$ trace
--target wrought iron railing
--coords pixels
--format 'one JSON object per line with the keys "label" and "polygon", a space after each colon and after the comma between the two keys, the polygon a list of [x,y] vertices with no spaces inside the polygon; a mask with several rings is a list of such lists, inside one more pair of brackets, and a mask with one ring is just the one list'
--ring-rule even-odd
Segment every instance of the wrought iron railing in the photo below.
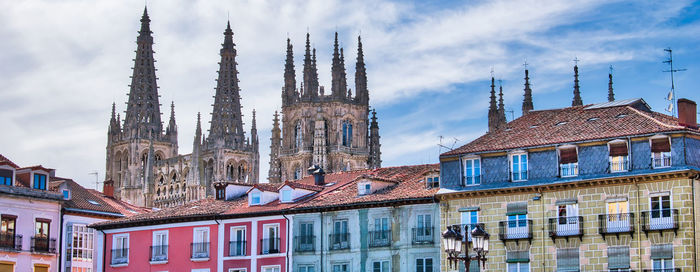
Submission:
{"label": "wrought iron railing", "polygon": [[150,256],[149,260],[152,262],[158,262],[167,261],[168,259],[168,246],[166,245],[159,245],[157,246],[151,246],[150,249]]}
{"label": "wrought iron railing", "polygon": [[582,236],[583,234],[583,216],[575,216],[573,217],[561,217],[549,218],[549,236],[553,238],[559,237]]}
{"label": "wrought iron railing", "polygon": [[560,169],[561,177],[570,177],[577,176],[578,174],[578,163],[568,163],[564,164],[560,164]]}
{"label": "wrought iron railing", "polygon": [[210,256],[210,243],[208,242],[199,242],[197,243],[191,243],[191,258],[194,259],[202,259],[209,258]]}
{"label": "wrought iron railing", "polygon": [[247,247],[246,241],[229,241],[229,255],[227,256],[245,256],[246,254],[246,245]]}
{"label": "wrought iron railing", "polygon": [[111,252],[111,265],[115,265],[124,264],[128,263],[128,258],[129,248],[118,248],[116,249],[112,249]]}
{"label": "wrought iron railing", "polygon": [[669,156],[665,156],[661,155],[663,156],[652,158],[652,162],[653,168],[659,168],[670,167],[671,165],[671,158],[669,154]]}
{"label": "wrought iron railing", "polygon": [[524,219],[520,219],[518,220],[513,220],[503,221],[499,222],[499,238],[502,240],[511,240],[532,239],[533,235],[532,226],[533,225],[532,220]]}
{"label": "wrought iron railing", "polygon": [[368,246],[371,247],[384,247],[389,246],[391,245],[392,235],[391,230],[380,230],[378,231],[370,231],[369,233],[369,237]]}
{"label": "wrought iron railing", "polygon": [[21,251],[22,249],[22,235],[17,235],[5,233],[0,233],[0,250],[7,251]]}
{"label": "wrought iron railing", "polygon": [[31,251],[33,252],[46,253],[55,253],[56,251],[56,240],[55,238],[51,238],[36,236],[35,236],[31,238]]}
{"label": "wrought iron railing", "polygon": [[271,254],[280,253],[280,238],[269,238],[267,239],[261,239],[260,242],[260,254]]}
{"label": "wrought iron railing", "polygon": [[329,234],[329,249],[332,250],[336,250],[349,249],[350,247],[350,237],[349,233],[336,233],[334,234]]}
{"label": "wrought iron railing", "polygon": [[610,172],[625,172],[629,170],[628,157],[629,156],[623,156],[622,160],[613,161],[611,158],[610,163]]}
{"label": "wrought iron railing", "polygon": [[679,272],[683,271],[679,268],[666,268],[662,269],[644,269],[643,272]]}
{"label": "wrought iron railing", "polygon": [[316,237],[313,235],[305,235],[301,236],[296,236],[294,239],[294,250],[298,252],[311,252],[315,251],[315,243]]}
{"label": "wrought iron railing", "polygon": [[599,233],[604,235],[604,234],[627,233],[633,233],[635,229],[634,226],[634,213],[619,213],[615,214],[599,214]]}
{"label": "wrought iron railing", "polygon": [[642,230],[646,232],[650,231],[665,230],[676,230],[679,228],[678,209],[662,209],[660,210],[643,211],[641,214],[642,218]]}
{"label": "wrought iron railing", "polygon": [[426,227],[413,228],[412,231],[412,243],[415,244],[433,244],[434,242],[434,231],[432,226],[424,226]]}

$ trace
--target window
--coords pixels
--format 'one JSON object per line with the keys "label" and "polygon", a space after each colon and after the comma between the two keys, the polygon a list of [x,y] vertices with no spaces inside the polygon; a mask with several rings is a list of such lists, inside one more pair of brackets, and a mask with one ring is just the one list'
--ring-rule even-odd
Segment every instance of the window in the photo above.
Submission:
{"label": "window", "polygon": [[384,260],[382,261],[377,261],[373,262],[373,272],[390,272],[390,263],[388,260]]}
{"label": "window", "polygon": [[577,204],[568,204],[564,205],[558,205],[557,216],[557,221],[556,232],[557,236],[567,236],[576,235],[580,233],[579,225],[578,206]]}
{"label": "window", "polygon": [[461,212],[461,223],[464,227],[463,230],[464,232],[465,230],[468,241],[471,241],[471,231],[476,228],[476,227],[478,223],[478,212],[477,210],[473,210],[471,211],[465,211]]}
{"label": "window", "polygon": [[46,190],[46,175],[40,174],[34,174],[34,181],[33,188],[35,189]]}
{"label": "window", "polygon": [[202,259],[209,258],[209,227],[201,227],[193,229],[193,241],[191,251],[192,252],[191,259]]}
{"label": "window", "polygon": [[313,265],[299,265],[297,271],[302,272],[315,272],[315,266]]}
{"label": "window", "polygon": [[330,238],[331,249],[345,249],[349,248],[348,220],[342,219],[344,220],[334,220],[333,225],[332,233]]}
{"label": "window", "polygon": [[157,262],[166,261],[168,258],[168,233],[167,229],[162,231],[153,231],[153,240],[151,250],[151,262]]}
{"label": "window", "polygon": [[481,159],[478,158],[474,159],[469,159],[465,160],[465,185],[475,185],[480,184],[481,178],[481,169],[480,160]]}
{"label": "window", "polygon": [[571,272],[580,271],[579,264],[579,248],[567,248],[565,249],[557,249],[557,272]]}
{"label": "window", "polygon": [[262,249],[261,254],[268,254],[279,253],[280,251],[279,224],[270,224],[268,225],[263,225],[263,238],[261,242]]}
{"label": "window", "polygon": [[668,136],[658,136],[656,137],[652,137],[650,140],[652,160],[652,164],[653,168],[663,168],[671,166],[671,151],[670,140]]}
{"label": "window", "polygon": [[563,177],[572,177],[578,175],[578,157],[577,150],[576,146],[563,146],[558,149],[559,154],[560,176]]}
{"label": "window", "polygon": [[371,193],[371,184],[370,182],[366,182],[364,183],[358,183],[358,195],[366,195]]}
{"label": "window", "polygon": [[262,272],[280,272],[280,266],[263,266],[261,267]]}
{"label": "window", "polygon": [[242,225],[237,227],[231,227],[230,238],[231,240],[229,246],[229,256],[246,256],[246,229]]}
{"label": "window", "polygon": [[433,177],[428,177],[426,180],[426,184],[427,188],[437,188],[440,186],[439,183],[439,176],[435,176]]}
{"label": "window", "polygon": [[16,242],[16,216],[12,215],[2,214],[4,215],[0,215],[1,219],[0,220],[0,248],[4,248],[17,249],[16,245],[21,248],[21,240],[17,239]]}
{"label": "window", "polygon": [[658,196],[652,196],[650,199],[650,218],[649,225],[651,229],[668,229],[673,227],[674,223],[671,213],[671,206],[670,195],[662,195]]}
{"label": "window", "polygon": [[224,200],[225,198],[225,188],[218,188],[216,191],[216,199],[220,200]]}
{"label": "window", "polygon": [[527,180],[528,176],[528,169],[527,154],[515,154],[511,156],[511,161],[512,181],[522,181]]}
{"label": "window", "polygon": [[416,272],[433,272],[433,259],[431,258],[420,258],[416,259]]}
{"label": "window", "polygon": [[369,246],[386,246],[390,245],[391,241],[391,226],[389,218],[384,217],[380,218],[375,218],[374,223],[374,231],[370,233],[370,237]]}
{"label": "window", "polygon": [[113,242],[111,255],[112,257],[111,264],[113,265],[124,264],[128,263],[129,238],[129,234],[119,234],[113,236]]}
{"label": "window", "polygon": [[342,122],[342,145],[348,147],[352,146],[352,125],[351,121],[347,120]]}
{"label": "window", "polygon": [[230,272],[246,272],[246,268],[231,268],[227,271]]}
{"label": "window", "polygon": [[611,233],[626,232],[630,230],[631,226],[630,222],[629,207],[627,200],[621,201],[616,200],[607,203],[607,213],[606,232]]}
{"label": "window", "polygon": [[523,251],[506,251],[507,272],[529,272],[529,251],[525,250]]}
{"label": "window", "polygon": [[348,272],[349,270],[349,264],[345,263],[341,264],[333,264],[332,268],[332,272]]}
{"label": "window", "polygon": [[297,239],[298,243],[297,250],[300,251],[314,251],[314,240],[315,238],[313,234],[313,222],[302,222],[299,226],[299,235]]}
{"label": "window", "polygon": [[294,180],[297,180],[302,178],[302,171],[300,167],[297,167],[294,172]]}
{"label": "window", "polygon": [[608,143],[609,149],[610,172],[623,172],[628,171],[628,149],[627,142],[623,140],[616,140]]}
{"label": "window", "polygon": [[507,204],[507,224],[506,233],[507,239],[516,239],[525,238],[529,237],[530,233],[528,225],[527,214],[527,202],[518,202],[516,203],[511,203]]}
{"label": "window", "polygon": [[432,218],[431,214],[421,214],[417,216],[416,233],[416,239],[421,240],[428,240],[424,242],[432,241],[432,233],[433,231]]}
{"label": "window", "polygon": [[286,189],[281,191],[281,202],[291,202],[292,200],[292,190]]}
{"label": "window", "polygon": [[512,263],[508,263],[507,266],[507,271],[510,272],[529,272],[529,262],[514,262]]}
{"label": "window", "polygon": [[66,263],[67,267],[66,271],[91,271],[93,260],[94,251],[93,247],[94,241],[94,229],[88,228],[86,225],[80,224],[67,225],[67,247],[66,251],[67,255],[66,260],[70,261]]}
{"label": "window", "polygon": [[629,247],[608,247],[607,254],[608,252],[608,268],[610,272],[625,272],[630,270],[630,251]]}
{"label": "window", "polygon": [[652,268],[656,271],[666,271],[663,269],[670,269],[674,268],[673,261],[673,244],[657,244],[651,246],[651,252]]}
{"label": "window", "polygon": [[5,185],[12,186],[12,182],[13,172],[12,170],[2,169],[0,169],[0,185]]}
{"label": "window", "polygon": [[261,204],[261,193],[259,192],[252,192],[251,195],[251,205],[257,205]]}
{"label": "window", "polygon": [[63,190],[62,191],[63,199],[66,200],[70,200],[71,195],[70,194],[70,190],[66,189],[65,189]]}

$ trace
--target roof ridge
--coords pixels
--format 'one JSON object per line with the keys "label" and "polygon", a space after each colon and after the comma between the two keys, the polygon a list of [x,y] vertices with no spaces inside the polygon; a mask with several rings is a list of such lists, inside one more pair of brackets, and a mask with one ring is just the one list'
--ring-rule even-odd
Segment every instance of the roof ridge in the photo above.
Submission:
{"label": "roof ridge", "polygon": [[632,107],[628,105],[626,106],[629,110],[630,109],[636,113],[662,126],[670,128],[681,128],[681,129],[685,128],[685,127],[678,125],[679,126],[674,125],[670,125],[660,121],[657,119],[650,116],[643,112]]}

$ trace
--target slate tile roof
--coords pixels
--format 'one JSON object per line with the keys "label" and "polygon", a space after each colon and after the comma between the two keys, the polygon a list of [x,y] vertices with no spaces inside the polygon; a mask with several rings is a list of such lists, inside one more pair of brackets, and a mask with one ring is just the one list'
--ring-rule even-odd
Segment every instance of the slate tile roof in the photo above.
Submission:
{"label": "slate tile roof", "polygon": [[[174,220],[193,220],[205,218],[240,217],[247,217],[265,214],[275,214],[299,212],[304,210],[340,207],[352,208],[357,205],[407,200],[419,200],[427,202],[431,202],[438,188],[427,188],[422,177],[428,173],[439,171],[439,164],[389,167],[372,170],[359,170],[326,174],[324,187],[315,185],[313,175],[293,182],[289,181],[284,184],[294,184],[295,186],[315,189],[310,196],[292,203],[282,203],[276,200],[264,205],[248,205],[247,195],[231,200],[218,200],[210,198],[188,203],[181,206],[168,208],[148,213],[138,214],[115,220],[96,223],[91,226],[99,228],[113,228],[126,225],[143,224],[160,224]],[[389,179],[396,180],[397,184],[369,195],[358,196],[356,184],[360,180],[373,178]],[[267,190],[273,187],[280,188],[280,184],[257,184]]]}
{"label": "slate tile roof", "polygon": [[440,156],[449,156],[463,154],[506,150],[594,140],[677,131],[683,131],[700,132],[698,129],[692,129],[679,125],[678,119],[658,112],[653,112],[642,99],[630,99],[616,104],[605,103],[546,110],[540,110],[532,111],[525,115],[508,123],[505,128],[486,134],[467,144],[451,151],[445,152]]}

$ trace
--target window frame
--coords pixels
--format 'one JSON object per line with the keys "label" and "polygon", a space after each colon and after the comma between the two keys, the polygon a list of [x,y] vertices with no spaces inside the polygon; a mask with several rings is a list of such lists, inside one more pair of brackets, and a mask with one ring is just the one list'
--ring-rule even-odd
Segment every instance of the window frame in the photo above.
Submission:
{"label": "window frame", "polygon": [[[435,261],[434,263],[434,258],[430,257],[424,257],[420,258],[416,258],[415,261],[415,271],[420,272],[433,272],[435,267],[434,268]],[[427,270],[426,260],[430,260],[431,264],[430,265],[431,269],[429,270]],[[422,271],[419,271],[418,264],[419,259],[421,262],[422,260]]]}
{"label": "window frame", "polygon": [[[653,169],[658,169],[671,167],[673,163],[672,160],[672,150],[673,152],[672,143],[672,138],[668,135],[659,134],[649,138],[649,144],[651,156],[651,164]],[[666,139],[669,144],[669,151],[655,152],[653,150],[654,145],[653,144],[653,140]],[[661,164],[657,166],[657,159],[661,159]],[[665,164],[666,159],[668,159],[668,165]],[[661,158],[656,158],[658,156]]]}
{"label": "window frame", "polygon": [[[529,177],[529,156],[528,152],[524,151],[517,151],[509,154],[510,178],[512,182],[520,182],[527,181]],[[515,177],[515,173],[514,169],[515,164],[514,157],[518,157],[518,166],[519,172],[518,170],[519,177],[517,180]],[[523,155],[525,159],[523,164]],[[523,172],[523,165],[525,169]]]}
{"label": "window frame", "polygon": [[[378,260],[372,261],[372,272],[391,272],[392,271],[391,262],[392,261],[384,259],[382,260]],[[379,264],[379,271],[377,271],[375,265]],[[386,271],[385,270],[384,264],[388,265]]]}
{"label": "window frame", "polygon": [[[482,174],[482,168],[481,157],[477,156],[472,156],[468,157],[462,158],[463,162],[463,167],[464,173],[463,186],[473,186],[481,184]],[[467,166],[468,162],[471,162],[471,169],[469,172]],[[471,174],[472,182],[468,182]],[[475,174],[477,171],[478,168],[478,175]],[[478,167],[475,166],[478,164]]]}
{"label": "window frame", "polygon": [[0,176],[0,185],[13,186],[14,186],[15,174],[15,173],[14,169],[12,169],[0,168],[0,171],[8,171],[6,172],[10,175],[8,176]]}
{"label": "window frame", "polygon": [[[126,259],[126,263],[113,264],[115,259],[114,254],[111,254],[110,263],[114,265],[111,266],[125,266],[129,264],[130,257],[130,233],[122,233],[118,234],[114,234],[112,237],[112,247],[111,249],[113,253],[116,250],[122,250],[126,249],[126,256],[122,256]],[[126,247],[123,246],[126,244]]]}
{"label": "window frame", "polygon": [[272,272],[277,272],[281,271],[281,266],[279,265],[263,265],[260,267],[260,271],[262,272],[266,272],[267,270],[265,269],[272,269]]}
{"label": "window frame", "polygon": [[[262,203],[262,192],[258,191],[253,191],[252,193],[251,191],[250,204],[251,205],[261,205]],[[257,198],[257,202],[255,201]]]}
{"label": "window frame", "polygon": [[[559,176],[563,178],[571,177],[575,177],[579,175],[578,163],[579,151],[577,145],[572,145],[568,144],[557,147],[557,151],[558,167]],[[561,153],[565,150],[569,150],[573,148],[576,155],[576,162],[562,163],[562,157]],[[569,174],[564,175],[564,171],[563,170],[566,166],[569,170]]]}
{"label": "window frame", "polygon": [[[608,141],[607,145],[608,149],[609,156],[608,154],[609,162],[609,173],[617,173],[626,172],[630,171],[630,161],[629,156],[630,144],[627,140],[619,139]],[[624,144],[627,149],[626,155],[621,155],[611,156],[611,146],[619,144]],[[615,170],[613,166],[615,164],[619,164],[622,169]],[[618,162],[617,160],[622,160]]]}
{"label": "window frame", "polygon": [[[32,188],[34,189],[43,190],[47,190],[47,175],[43,173],[33,173],[32,176]],[[39,178],[38,182],[37,178]]]}

